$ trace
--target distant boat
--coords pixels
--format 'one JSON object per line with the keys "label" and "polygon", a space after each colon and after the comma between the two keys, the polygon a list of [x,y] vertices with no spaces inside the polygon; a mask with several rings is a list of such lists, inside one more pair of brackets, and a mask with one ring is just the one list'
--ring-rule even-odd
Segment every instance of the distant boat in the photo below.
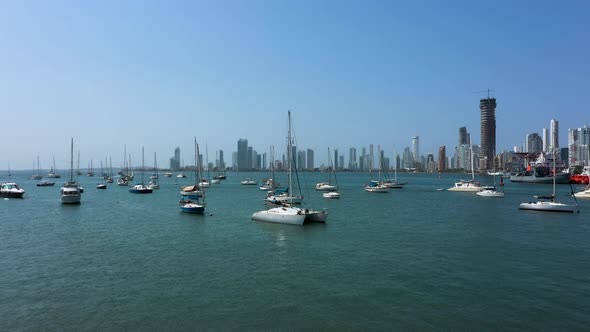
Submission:
{"label": "distant boat", "polygon": [[180,178],[186,178],[186,175],[182,173],[180,173],[175,177]]}
{"label": "distant boat", "polygon": [[144,180],[145,175],[144,160],[144,149],[142,145],[142,178],[141,183],[133,186],[129,188],[129,192],[131,193],[138,194],[149,194],[153,192],[153,189],[152,189],[145,185]]}
{"label": "distant boat", "polygon": [[223,173],[221,173],[217,175],[213,178],[217,179],[222,180],[226,179],[226,175]]}
{"label": "distant boat", "polygon": [[371,193],[388,193],[390,189],[380,184],[380,181],[376,180],[371,180],[369,183],[364,186],[364,190]]}
{"label": "distant boat", "polygon": [[173,174],[169,172],[165,172],[164,175],[166,177],[172,177]]}
{"label": "distant boat", "polygon": [[240,182],[243,185],[256,185],[257,183],[256,181],[250,178],[246,178],[246,179]]}
{"label": "distant boat", "polygon": [[[189,197],[181,194],[180,206],[182,212],[196,214],[203,214],[205,210],[205,201],[204,193],[202,191],[201,195],[197,195],[193,197]],[[200,166],[197,161],[199,153],[198,145],[195,137],[194,141],[195,149],[195,162],[194,171],[195,183],[194,188],[199,188]],[[199,197],[202,197],[202,200],[199,200]]]}
{"label": "distant boat", "polygon": [[73,163],[73,137],[71,140],[71,154],[70,173],[70,177],[69,181],[65,182],[63,186],[61,187],[60,192],[60,197],[62,204],[81,204],[81,193],[82,193],[81,189],[76,181],[74,181],[73,174],[74,176]]}
{"label": "distant boat", "polygon": [[159,176],[157,164],[157,156],[155,151],[154,153],[154,171],[151,177],[150,178],[150,182],[148,183],[148,187],[151,189],[160,189],[159,180]]}
{"label": "distant boat", "polygon": [[551,196],[534,196],[537,198],[537,202],[531,202],[521,203],[519,206],[520,209],[525,210],[529,210],[551,212],[568,212],[572,213],[578,210],[578,206],[576,205],[566,204],[556,201],[556,173],[555,151],[553,151],[553,192]]}
{"label": "distant boat", "polygon": [[471,166],[472,180],[461,180],[455,183],[453,187],[446,190],[456,192],[479,192],[482,188],[479,182],[475,181],[474,168],[473,150],[471,146],[470,150],[471,160]]}
{"label": "distant boat", "polygon": [[8,177],[12,176],[10,169],[10,163],[8,163],[7,176],[10,176]]}
{"label": "distant boat", "polygon": [[87,174],[88,177],[92,177],[94,176],[93,163],[92,158],[90,164]]}
{"label": "distant boat", "polygon": [[37,187],[54,186],[55,184],[55,182],[52,182],[44,180],[45,181],[42,181],[36,184]]}
{"label": "distant boat", "polygon": [[587,186],[581,191],[577,192],[573,194],[574,197],[579,198],[589,199],[590,197],[590,185],[588,186]]}
{"label": "distant boat", "polygon": [[53,155],[53,165],[50,171],[47,176],[49,178],[58,178],[62,177],[60,175],[56,173],[56,168],[55,159]]}
{"label": "distant boat", "polygon": [[500,198],[504,197],[504,193],[497,190],[498,189],[494,186],[484,186],[481,191],[475,193],[477,194],[477,195],[485,197],[491,197]]}
{"label": "distant boat", "polygon": [[[321,195],[325,198],[334,199],[340,199],[341,194],[337,191],[338,187],[336,175],[333,163],[332,163],[330,150],[328,147],[329,165],[329,171],[328,182],[321,182],[316,185],[316,190],[324,191],[325,192]],[[332,185],[332,178],[334,181],[334,185]]]}
{"label": "distant boat", "polygon": [[40,173],[40,165],[39,156],[37,156],[37,171],[35,175],[34,173],[31,177],[32,180],[39,180],[43,178],[43,177]]}
{"label": "distant boat", "polygon": [[[101,190],[107,189],[107,185],[105,181],[105,175],[104,175],[102,176],[101,176],[102,182],[98,184],[97,184],[96,188],[99,189],[103,189]],[[101,175],[104,174],[103,172],[103,168],[102,159],[101,161],[101,169],[100,173]]]}
{"label": "distant boat", "polygon": [[7,182],[5,183],[1,183],[0,186],[0,197],[5,198],[23,198],[24,194],[25,194],[25,190],[21,188],[14,182]]}

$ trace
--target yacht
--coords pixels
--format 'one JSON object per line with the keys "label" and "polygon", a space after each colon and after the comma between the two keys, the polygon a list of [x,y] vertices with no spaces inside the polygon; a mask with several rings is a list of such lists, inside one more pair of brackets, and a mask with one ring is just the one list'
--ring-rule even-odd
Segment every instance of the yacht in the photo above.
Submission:
{"label": "yacht", "polygon": [[481,191],[476,192],[477,195],[485,197],[491,197],[500,198],[504,197],[504,193],[497,190],[498,189],[494,186],[484,186]]}
{"label": "yacht", "polygon": [[374,180],[373,180],[364,186],[364,190],[368,192],[375,193],[388,193],[389,191],[388,187],[384,186],[380,184],[380,181]]}
{"label": "yacht", "polygon": [[256,185],[257,183],[256,181],[251,179],[252,178],[248,178],[240,182],[243,185]]}
{"label": "yacht", "polygon": [[131,193],[138,194],[149,194],[153,192],[153,189],[149,188],[148,186],[144,184],[145,171],[144,162],[144,149],[142,145],[142,180],[140,184],[137,184],[129,188],[129,192]]}
{"label": "yacht", "polygon": [[0,186],[0,197],[7,198],[23,198],[24,194],[25,194],[25,190],[19,187],[16,183],[12,182],[5,182],[7,183],[2,183]]}
{"label": "yacht", "polygon": [[[205,211],[204,192],[200,190],[199,185],[200,166],[197,162],[197,157],[199,154],[199,150],[197,142],[196,141],[196,136],[194,140],[195,148],[195,165],[194,170],[195,184],[192,189],[201,193],[193,196],[183,195],[184,189],[181,193],[180,207],[182,212],[196,214],[203,214]],[[202,196],[202,200],[198,199]]]}
{"label": "yacht", "polygon": [[470,148],[471,162],[471,166],[472,180],[461,180],[455,183],[453,187],[446,190],[456,192],[479,192],[482,188],[479,182],[475,181],[474,169],[473,150],[474,149]]}
{"label": "yacht", "polygon": [[581,198],[590,199],[590,185],[586,187],[585,186],[584,190],[575,193],[572,195],[576,198]]}
{"label": "yacht", "polygon": [[73,178],[74,173],[73,166],[73,137],[71,140],[71,158],[70,173],[70,177],[69,181],[65,182],[63,186],[60,189],[60,197],[62,204],[81,204],[81,195],[82,191],[78,183]]}
{"label": "yacht", "polygon": [[36,184],[37,187],[54,186],[55,184],[55,182],[52,182],[44,180],[45,181],[42,181]]}

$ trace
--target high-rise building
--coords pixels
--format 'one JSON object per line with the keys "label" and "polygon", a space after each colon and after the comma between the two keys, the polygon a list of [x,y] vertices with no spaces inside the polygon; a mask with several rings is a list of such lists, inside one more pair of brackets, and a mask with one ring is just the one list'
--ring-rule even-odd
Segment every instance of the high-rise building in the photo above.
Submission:
{"label": "high-rise building", "polygon": [[352,170],[356,169],[357,167],[356,152],[356,148],[352,147],[349,150],[349,161],[348,168]]}
{"label": "high-rise building", "polygon": [[419,136],[414,136],[412,139],[412,148],[413,166],[411,167],[418,167],[417,163],[420,161],[419,146]]}
{"label": "high-rise building", "polygon": [[569,166],[590,166],[590,127],[585,126],[575,129],[568,129],[568,158],[567,158]]}
{"label": "high-rise building", "polygon": [[244,171],[248,170],[248,140],[246,139],[239,139],[238,141],[237,154],[237,170],[240,171]]}
{"label": "high-rise building", "polygon": [[314,165],[314,150],[310,149],[307,149],[307,169],[312,170],[315,168]]}
{"label": "high-rise building", "polygon": [[369,159],[367,163],[367,165],[370,170],[374,169],[374,148],[373,144],[370,144],[369,147]]}
{"label": "high-rise building", "polygon": [[223,170],[225,169],[225,165],[224,156],[223,150],[219,150],[219,168]]}
{"label": "high-rise building", "polygon": [[338,166],[339,160],[338,149],[334,149],[334,169],[337,170],[339,169],[339,164]]}
{"label": "high-rise building", "polygon": [[244,170],[249,170],[253,169],[253,166],[255,162],[255,152],[254,152],[252,147],[249,146],[247,149],[246,164],[246,166]]}
{"label": "high-rise building", "polygon": [[359,169],[362,170],[367,170],[368,167],[367,162],[366,149],[364,146],[361,151],[361,155],[359,159]]}
{"label": "high-rise building", "polygon": [[440,148],[439,146],[438,165],[438,169],[439,171],[443,171],[446,170],[446,146],[441,146]]}
{"label": "high-rise building", "polygon": [[339,170],[343,170],[344,168],[344,155],[340,155],[342,156],[339,156],[339,160],[338,167],[339,165]]}
{"label": "high-rise building", "polygon": [[261,164],[262,169],[267,169],[267,163],[268,161],[267,154],[265,151],[262,155],[262,166]]}
{"label": "high-rise building", "polygon": [[538,134],[539,133],[531,133],[526,135],[526,152],[533,153],[542,151],[543,147],[543,142],[541,138]]}
{"label": "high-rise building", "polygon": [[543,150],[543,152],[548,152],[549,150],[550,141],[549,136],[549,132],[548,128],[543,128],[542,131]]}
{"label": "high-rise building", "polygon": [[469,144],[468,140],[467,139],[467,131],[466,127],[460,127],[459,130],[459,140],[458,145]]}
{"label": "high-rise building", "polygon": [[496,149],[496,119],[495,115],[496,103],[496,99],[488,97],[480,100],[481,120],[481,149],[479,167],[480,170],[488,170],[494,168],[494,160]]}
{"label": "high-rise building", "polygon": [[170,169],[174,171],[176,171],[180,169],[180,148],[178,147],[176,147],[174,151],[174,155],[170,160]]}
{"label": "high-rise building", "polygon": [[559,121],[554,119],[553,118],[550,122],[550,139],[549,150],[552,151],[559,148]]}
{"label": "high-rise building", "polygon": [[297,169],[301,170],[305,168],[306,164],[306,152],[305,150],[301,150],[297,152]]}

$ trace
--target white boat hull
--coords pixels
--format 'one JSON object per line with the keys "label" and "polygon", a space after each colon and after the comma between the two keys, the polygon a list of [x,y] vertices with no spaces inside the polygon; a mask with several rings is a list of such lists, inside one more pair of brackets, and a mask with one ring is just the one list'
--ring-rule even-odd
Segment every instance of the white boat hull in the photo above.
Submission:
{"label": "white boat hull", "polygon": [[487,197],[503,198],[505,193],[492,190],[483,190],[476,193],[476,194],[480,196]]}
{"label": "white boat hull", "polygon": [[294,197],[288,196],[270,196],[266,198],[265,199],[265,200],[271,203],[276,204],[301,204],[303,200],[303,197],[297,196],[292,196]]}
{"label": "white boat hull", "polygon": [[482,188],[478,186],[459,186],[461,187],[454,186],[456,187],[448,188],[447,191],[460,192],[479,192]]}
{"label": "white boat hull", "polygon": [[336,186],[328,184],[329,183],[322,182],[324,183],[317,183],[316,186],[316,190],[321,191],[332,191],[337,189]]}
{"label": "white boat hull", "polygon": [[322,194],[324,198],[337,199],[339,199],[341,195],[339,192],[326,192]]}
{"label": "white boat hull", "polygon": [[374,187],[366,186],[364,189],[365,191],[373,193],[388,193],[389,191],[387,187]]}
{"label": "white boat hull", "polygon": [[590,189],[580,192],[574,193],[574,197],[579,198],[590,199]]}
{"label": "white boat hull", "polygon": [[521,203],[519,208],[523,210],[548,211],[546,212],[568,212],[572,213],[577,210],[577,206],[573,205],[569,205],[561,203],[556,202],[544,201],[536,201],[538,202]]}
{"label": "white boat hull", "polygon": [[260,211],[253,213],[252,218],[253,220],[260,221],[276,223],[294,225],[303,225],[305,220],[306,216],[301,209],[289,207],[278,207],[267,210]]}

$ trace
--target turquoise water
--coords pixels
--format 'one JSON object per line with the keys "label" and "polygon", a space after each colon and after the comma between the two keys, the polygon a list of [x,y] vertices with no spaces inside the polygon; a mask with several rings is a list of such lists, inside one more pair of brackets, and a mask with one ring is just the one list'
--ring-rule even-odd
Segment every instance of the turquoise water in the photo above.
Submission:
{"label": "turquoise water", "polygon": [[[250,221],[252,212],[262,209],[264,193],[254,186],[243,186],[238,183],[247,176],[260,180],[266,173],[229,173],[227,179],[207,192],[207,210],[213,215],[192,215],[179,212],[179,185],[191,183],[190,179],[162,178],[162,188],[151,195],[131,195],[126,188],[110,185],[106,192],[94,189],[97,178],[79,177],[85,189],[81,206],[65,206],[59,203],[59,185],[63,179],[57,179],[56,187],[38,187],[23,174],[11,178],[27,190],[27,199],[1,200],[0,250],[0,329],[5,330],[324,330],[586,330],[590,324],[590,201],[582,201],[579,215],[518,211],[518,203],[531,200],[531,194],[551,193],[551,186],[507,183],[505,199],[482,198],[474,194],[439,191],[435,188],[450,188],[459,175],[401,174],[401,179],[409,181],[407,188],[380,195],[363,192],[362,184],[368,181],[368,174],[338,174],[343,199],[327,200],[310,188],[303,191],[310,206],[330,209],[328,224],[313,224],[300,227]],[[324,173],[304,174],[306,186],[328,179]],[[566,194],[570,186],[558,186],[559,193]],[[481,180],[491,182],[491,176]]]}

